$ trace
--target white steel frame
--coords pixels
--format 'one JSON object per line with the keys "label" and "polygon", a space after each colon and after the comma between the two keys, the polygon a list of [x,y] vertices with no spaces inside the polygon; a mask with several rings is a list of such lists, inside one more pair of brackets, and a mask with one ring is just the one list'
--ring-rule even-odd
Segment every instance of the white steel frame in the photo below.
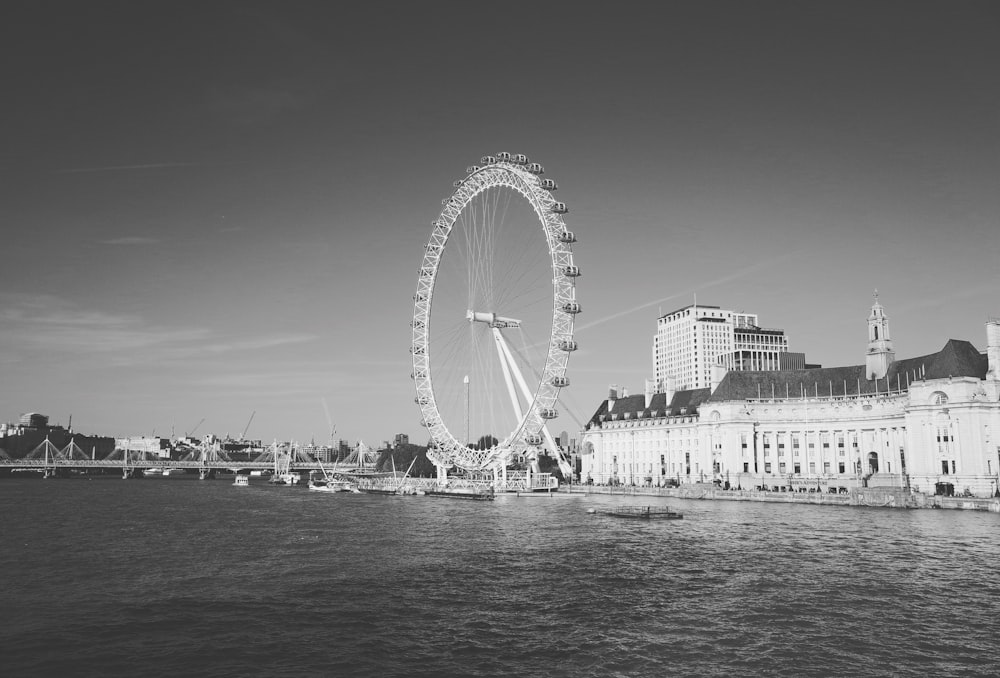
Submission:
{"label": "white steel frame", "polygon": [[[532,442],[543,435],[555,453],[556,447],[544,423],[554,412],[560,389],[568,383],[565,377],[570,352],[577,347],[573,339],[574,318],[580,307],[576,301],[575,277],[580,272],[573,264],[572,237],[568,237],[563,215],[566,211],[565,205],[556,201],[539,179],[540,167],[528,164],[523,155],[507,161],[508,154],[498,154],[499,160],[489,156],[483,159],[484,165],[471,167],[467,176],[456,183],[456,189],[433,224],[419,273],[414,301],[411,350],[417,403],[433,444],[427,455],[441,470],[454,466],[467,471],[502,470],[513,455],[538,447]],[[538,219],[550,254],[553,296],[551,329],[546,357],[537,389],[531,394],[502,337],[500,329],[509,326],[506,319],[497,318],[491,325],[503,369],[508,380],[508,390],[520,423],[495,446],[485,450],[476,450],[456,438],[443,420],[436,404],[430,367],[429,333],[434,288],[441,259],[455,223],[467,205],[480,193],[494,187],[505,187],[522,195],[530,204]],[[511,376],[517,381],[527,404],[523,411],[518,406]]]}

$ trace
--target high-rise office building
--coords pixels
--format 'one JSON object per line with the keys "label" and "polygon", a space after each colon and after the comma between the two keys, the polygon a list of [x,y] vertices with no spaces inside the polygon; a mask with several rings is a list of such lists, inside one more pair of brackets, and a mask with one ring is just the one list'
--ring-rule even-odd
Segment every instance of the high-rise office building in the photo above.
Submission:
{"label": "high-rise office building", "polygon": [[713,365],[721,365],[728,370],[743,371],[763,371],[804,368],[804,354],[788,353],[788,342],[783,330],[759,327],[757,314],[725,310],[717,306],[693,304],[659,317],[653,343],[654,375],[659,390],[678,390],[703,388],[711,386]]}

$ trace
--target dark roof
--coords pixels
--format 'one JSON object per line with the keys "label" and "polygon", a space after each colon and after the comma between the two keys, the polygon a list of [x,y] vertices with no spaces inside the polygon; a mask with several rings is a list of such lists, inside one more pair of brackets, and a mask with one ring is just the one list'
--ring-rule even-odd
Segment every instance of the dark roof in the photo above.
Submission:
{"label": "dark roof", "polygon": [[[652,396],[649,408],[645,406],[645,394],[632,395],[616,400],[610,414],[618,415],[619,420],[624,413],[629,413],[629,419],[644,418],[651,418],[656,411],[656,417],[690,415],[696,414],[700,405],[708,399],[711,394],[710,388],[675,392],[668,406],[665,393],[657,393]],[[587,424],[601,423],[601,416],[608,414],[608,400],[604,400]],[[610,416],[604,419],[610,422]]]}
{"label": "dark roof", "polygon": [[729,371],[710,397],[711,401],[743,400],[761,397],[770,398],[798,397],[804,395],[861,395],[892,390],[907,390],[910,381],[921,379],[935,379],[951,377],[972,377],[984,379],[988,368],[987,359],[968,341],[950,339],[941,351],[924,356],[894,361],[885,378],[874,381],[867,378],[866,365],[798,370],[766,371]]}
{"label": "dark roof", "polygon": [[968,341],[950,339],[941,351],[925,356],[896,361],[890,368],[890,376],[895,372],[904,374],[920,374],[921,369],[925,379],[937,379],[951,377],[972,377],[984,379],[988,370],[988,359]]}

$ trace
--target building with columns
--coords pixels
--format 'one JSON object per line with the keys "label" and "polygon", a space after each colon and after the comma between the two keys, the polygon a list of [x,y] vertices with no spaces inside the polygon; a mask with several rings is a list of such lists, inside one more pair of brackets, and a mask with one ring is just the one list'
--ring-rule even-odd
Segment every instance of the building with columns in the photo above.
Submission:
{"label": "building with columns", "polygon": [[986,323],[987,351],[981,352],[968,341],[951,339],[936,353],[896,361],[890,337],[889,320],[877,296],[868,318],[868,344],[864,364],[833,368],[739,371],[716,365],[708,387],[682,390],[657,389],[656,380],[649,380],[644,394],[628,396],[615,388],[590,419],[581,435],[583,482],[664,486],[703,482],[732,488],[801,491],[845,492],[862,487],[896,487],[929,494],[994,495],[1000,485],[1000,319]]}

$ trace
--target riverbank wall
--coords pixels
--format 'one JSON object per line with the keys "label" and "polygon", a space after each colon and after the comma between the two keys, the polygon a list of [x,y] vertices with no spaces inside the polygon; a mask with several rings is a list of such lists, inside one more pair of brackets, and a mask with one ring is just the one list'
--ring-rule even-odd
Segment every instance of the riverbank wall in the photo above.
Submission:
{"label": "riverbank wall", "polygon": [[861,488],[844,494],[734,490],[725,490],[712,486],[701,485],[672,488],[577,485],[569,486],[560,486],[560,492],[630,496],[655,496],[697,500],[752,501],[761,502],[916,509],[923,508],[986,511],[1000,514],[1000,497],[949,497],[910,492],[903,488],[885,487]]}

